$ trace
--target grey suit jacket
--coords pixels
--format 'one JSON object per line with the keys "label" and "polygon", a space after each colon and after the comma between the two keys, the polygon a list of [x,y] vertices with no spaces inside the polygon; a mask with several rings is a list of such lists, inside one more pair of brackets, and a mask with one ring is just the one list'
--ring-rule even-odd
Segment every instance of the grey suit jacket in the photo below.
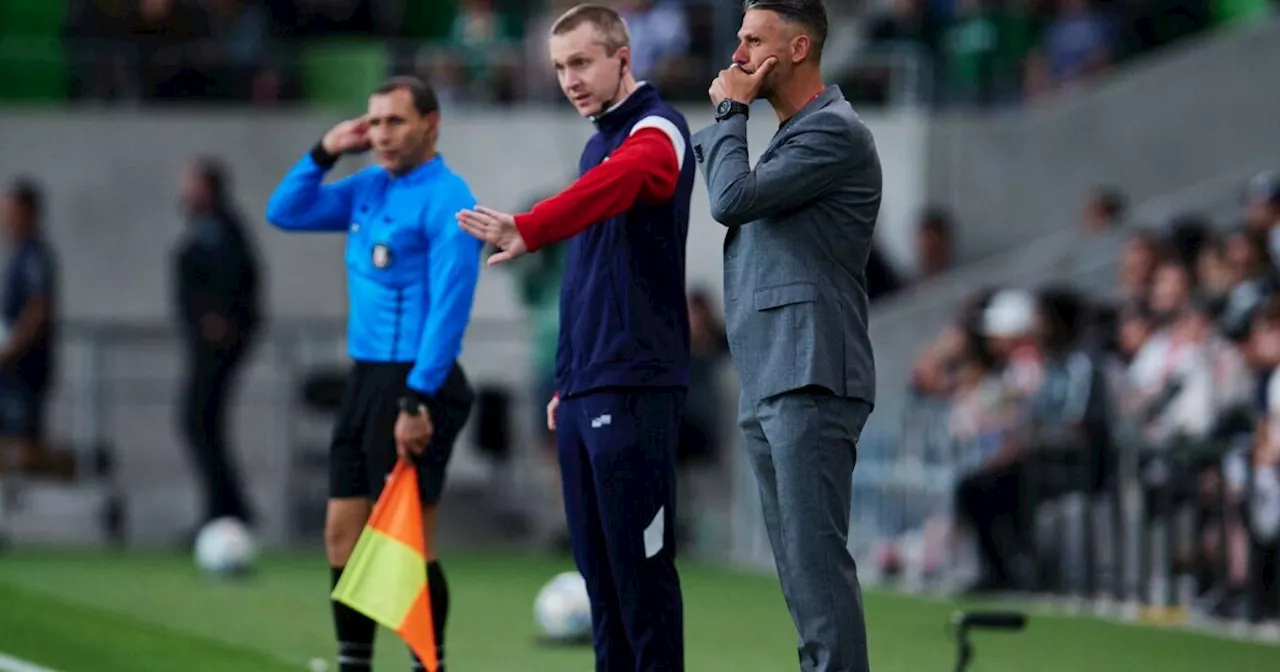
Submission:
{"label": "grey suit jacket", "polygon": [[780,128],[754,168],[749,165],[746,120],[740,115],[701,130],[693,136],[694,153],[706,180],[713,218],[728,228],[724,246],[725,313],[729,342],[744,394],[758,400],[813,385],[874,404],[875,378],[873,355],[868,332],[868,305],[865,270],[881,199],[882,173],[873,138],[836,85],[829,87]]}

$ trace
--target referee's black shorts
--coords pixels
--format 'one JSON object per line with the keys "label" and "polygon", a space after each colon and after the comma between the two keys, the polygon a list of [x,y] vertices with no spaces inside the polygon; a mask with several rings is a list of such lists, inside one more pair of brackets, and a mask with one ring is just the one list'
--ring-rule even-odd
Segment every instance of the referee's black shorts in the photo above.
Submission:
{"label": "referee's black shorts", "polygon": [[[330,450],[330,497],[335,498],[365,497],[376,500],[397,459],[394,428],[399,412],[398,400],[407,390],[406,379],[413,365],[408,363],[356,362],[344,389]],[[443,490],[447,468],[455,442],[470,414],[474,399],[474,393],[461,367],[456,364],[428,407],[434,429],[433,441],[417,459],[421,499],[426,504],[438,504]]]}

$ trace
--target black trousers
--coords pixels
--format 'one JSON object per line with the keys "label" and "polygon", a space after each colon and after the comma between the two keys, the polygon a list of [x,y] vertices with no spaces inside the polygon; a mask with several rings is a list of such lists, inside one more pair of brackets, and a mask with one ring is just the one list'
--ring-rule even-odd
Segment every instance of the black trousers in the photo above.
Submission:
{"label": "black trousers", "polygon": [[242,342],[227,348],[213,348],[203,344],[192,344],[188,349],[188,367],[182,399],[181,423],[192,461],[204,493],[203,501],[205,522],[222,517],[235,517],[251,525],[253,516],[244,494],[240,475],[227,440],[227,411],[229,395],[249,345]]}
{"label": "black trousers", "polygon": [[1001,584],[1015,583],[1016,578],[1012,563],[1016,556],[1026,554],[1029,549],[1028,521],[1024,519],[1023,495],[1026,471],[1024,463],[1016,462],[1010,465],[976,473],[962,480],[956,490],[956,510],[971,527],[977,538],[979,553],[985,580]]}

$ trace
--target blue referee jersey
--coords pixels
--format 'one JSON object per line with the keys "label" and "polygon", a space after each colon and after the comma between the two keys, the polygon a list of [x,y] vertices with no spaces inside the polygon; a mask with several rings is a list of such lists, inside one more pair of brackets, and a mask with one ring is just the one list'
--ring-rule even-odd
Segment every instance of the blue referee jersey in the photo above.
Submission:
{"label": "blue referee jersey", "polygon": [[444,382],[461,351],[461,343],[469,320],[479,274],[482,243],[456,225],[455,213],[477,205],[468,185],[439,155],[410,172],[397,177],[376,166],[329,184],[322,183],[328,170],[311,153],[300,160],[284,178],[268,202],[267,219],[276,227],[290,231],[325,232],[347,231],[346,261],[349,302],[348,351],[354,361],[415,363],[406,381],[411,390],[432,396]]}

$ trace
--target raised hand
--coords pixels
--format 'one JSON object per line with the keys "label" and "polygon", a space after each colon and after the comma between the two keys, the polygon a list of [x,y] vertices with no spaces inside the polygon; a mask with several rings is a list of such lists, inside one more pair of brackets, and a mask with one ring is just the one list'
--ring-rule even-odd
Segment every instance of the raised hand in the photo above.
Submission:
{"label": "raised hand", "polygon": [[323,138],[322,143],[324,150],[334,156],[367,150],[372,145],[368,135],[369,123],[362,117],[341,122],[328,131]]}

